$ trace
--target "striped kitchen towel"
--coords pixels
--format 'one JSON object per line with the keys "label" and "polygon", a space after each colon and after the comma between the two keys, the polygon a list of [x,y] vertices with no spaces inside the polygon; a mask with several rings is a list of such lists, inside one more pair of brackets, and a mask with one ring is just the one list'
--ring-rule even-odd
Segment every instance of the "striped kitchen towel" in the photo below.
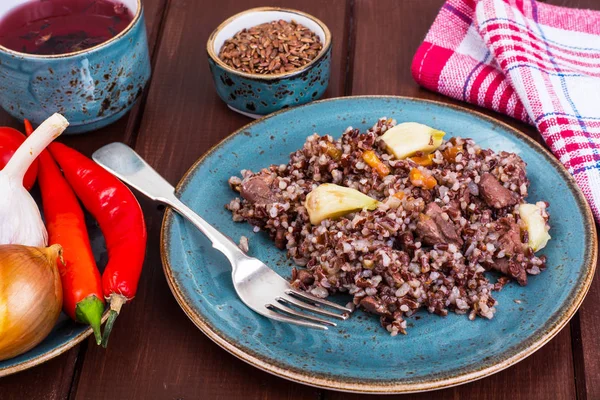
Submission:
{"label": "striped kitchen towel", "polygon": [[447,0],[413,59],[412,72],[415,80],[426,88],[457,99],[495,110],[536,126],[546,143],[574,177],[588,200],[596,220],[600,223],[600,12],[559,7],[528,0]]}

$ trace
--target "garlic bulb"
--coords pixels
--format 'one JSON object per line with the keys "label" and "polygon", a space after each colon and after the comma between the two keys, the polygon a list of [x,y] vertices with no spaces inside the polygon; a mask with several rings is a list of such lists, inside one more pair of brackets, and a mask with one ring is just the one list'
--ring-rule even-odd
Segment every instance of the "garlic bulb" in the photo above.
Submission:
{"label": "garlic bulb", "polygon": [[69,123],[61,114],[54,114],[40,125],[26,140],[14,154],[3,170],[0,171],[0,244],[18,244],[35,247],[47,247],[47,233],[37,205],[29,193],[22,185],[24,175],[31,164],[48,145],[65,130]]}

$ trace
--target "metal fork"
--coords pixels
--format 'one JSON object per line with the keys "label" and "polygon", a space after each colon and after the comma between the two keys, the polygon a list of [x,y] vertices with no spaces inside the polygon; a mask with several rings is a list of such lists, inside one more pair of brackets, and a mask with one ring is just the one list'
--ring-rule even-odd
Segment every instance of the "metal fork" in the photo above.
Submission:
{"label": "metal fork", "polygon": [[[328,326],[337,326],[334,322],[299,310],[307,311],[342,320],[348,319],[351,309],[295,289],[284,279],[258,259],[249,256],[244,252],[228,237],[220,232],[199,216],[176,197],[174,188],[139,156],[134,150],[122,143],[112,143],[97,150],[92,157],[101,166],[149,198],[167,205],[183,216],[208,237],[214,248],[222,252],[231,263],[233,283],[238,296],[246,305],[259,314],[272,319],[308,327],[326,330]],[[323,306],[329,307],[339,312],[326,310]]]}

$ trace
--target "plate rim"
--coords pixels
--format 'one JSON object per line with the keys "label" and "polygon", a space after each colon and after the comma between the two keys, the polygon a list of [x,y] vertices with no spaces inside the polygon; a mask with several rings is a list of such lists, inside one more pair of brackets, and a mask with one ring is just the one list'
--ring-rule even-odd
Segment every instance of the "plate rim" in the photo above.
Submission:
{"label": "plate rim", "polygon": [[[89,325],[88,328],[63,344],[49,351],[27,360],[11,366],[0,368],[0,378],[14,374],[31,368],[42,364],[66,352],[71,349],[91,335],[93,331]],[[101,323],[104,323],[108,317],[108,309],[106,309],[101,319]],[[33,350],[38,346],[36,346],[29,350],[29,351]],[[10,359],[0,361],[1,362],[6,361],[10,361]],[[74,323],[81,325],[78,321]]]}
{"label": "plate rim", "polygon": [[314,101],[305,105],[275,112],[241,127],[219,141],[197,159],[181,178],[176,187],[176,192],[181,191],[186,185],[193,172],[207,157],[229,140],[265,120],[299,108],[309,107],[314,104],[355,99],[387,99],[413,102],[444,107],[472,115],[487,122],[500,126],[528,144],[534,150],[541,154],[552,164],[556,166],[561,176],[574,193],[579,208],[583,210],[583,218],[586,225],[585,246],[589,255],[587,264],[583,259],[586,273],[583,284],[575,294],[569,305],[568,309],[564,310],[555,323],[537,339],[515,354],[486,367],[467,372],[461,372],[456,376],[431,380],[426,382],[402,383],[391,381],[384,383],[373,383],[341,381],[324,376],[287,370],[246,351],[229,342],[186,303],[183,294],[172,273],[172,269],[167,256],[167,246],[166,235],[175,214],[170,208],[166,209],[161,226],[160,243],[160,250],[164,273],[169,287],[177,302],[188,317],[207,337],[229,353],[255,367],[282,378],[314,387],[345,392],[379,394],[397,394],[422,392],[452,387],[481,379],[501,371],[521,361],[543,347],[563,329],[578,310],[590,288],[596,268],[598,253],[598,242],[595,222],[586,199],[572,176],[557,158],[535,140],[513,127],[481,112],[445,102],[405,96],[381,95],[364,95],[337,97]]}

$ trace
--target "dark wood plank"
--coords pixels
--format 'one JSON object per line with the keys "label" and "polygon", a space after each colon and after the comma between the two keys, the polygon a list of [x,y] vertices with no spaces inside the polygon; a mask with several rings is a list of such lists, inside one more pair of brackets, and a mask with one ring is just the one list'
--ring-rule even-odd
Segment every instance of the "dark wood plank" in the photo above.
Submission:
{"label": "dark wood plank", "polygon": [[400,95],[433,99],[438,98],[435,94],[425,91],[415,84],[410,71],[412,58],[445,0],[400,1],[386,0],[373,2],[366,0],[355,0],[353,43],[354,49],[352,75],[352,95]]}
{"label": "dark wood plank", "polygon": [[[176,398],[234,399],[241,398],[288,399],[318,399],[320,394],[318,390],[279,379],[249,366],[223,351],[202,334],[184,314],[176,303],[167,286],[162,270],[159,248],[159,233],[163,211],[150,202],[142,201],[147,218],[150,239],[145,267],[136,300],[126,306],[115,327],[108,351],[93,347],[88,351],[75,398],[81,399],[124,398],[131,399]],[[135,149],[172,183],[176,183],[189,166],[214,143],[251,120],[231,112],[218,98],[209,73],[204,46],[211,31],[228,16],[248,8],[264,5],[260,0],[245,1],[221,0],[218,6],[208,7],[206,2],[186,1],[171,2],[149,94]],[[330,28],[334,37],[332,76],[328,96],[343,95],[345,67],[344,32],[345,0],[326,2],[312,0],[303,2],[301,7],[291,0],[278,0],[268,4],[301,9],[322,19]]]}
{"label": "dark wood plank", "polygon": [[[430,99],[465,105],[421,88],[413,81],[410,70],[412,58],[443,3],[443,0],[424,0],[417,2],[410,1],[380,0],[373,2],[366,0],[357,0],[354,13],[355,35],[352,94],[391,94]],[[472,398],[531,399],[536,398],[571,399],[575,398],[575,391],[570,329],[564,329],[558,336],[542,349],[524,361],[502,372],[474,383],[436,392],[434,397],[443,399]],[[507,117],[499,117],[504,121],[518,128],[538,140],[539,136],[533,128]],[[327,392],[326,399],[340,399],[349,397],[337,393]],[[419,395],[408,395],[402,398],[428,399],[432,397],[429,393]],[[536,379],[540,371],[544,371],[544,379]],[[498,114],[478,109],[497,118]],[[361,60],[369,60],[368,64]],[[467,106],[473,109],[477,107]]]}
{"label": "dark wood plank", "polygon": [[[70,393],[72,385],[77,379],[77,367],[82,364],[85,357],[84,351],[80,351],[81,346],[77,346],[64,354],[42,365],[20,373],[0,379],[0,399],[67,399]],[[86,134],[79,135],[63,136],[60,140],[89,155],[95,150],[105,144],[116,141],[130,142],[134,135],[134,130],[143,105],[143,100],[135,105],[131,112],[119,121],[112,125],[100,130]],[[151,55],[157,42],[159,24],[163,16],[166,0],[143,0]],[[22,123],[0,109],[0,126],[11,126],[22,131]],[[90,338],[90,343],[94,346],[96,345]]]}
{"label": "dark wood plank", "polygon": [[40,366],[0,379],[0,398],[4,400],[39,399],[57,400],[64,399],[68,397],[79,352],[79,347],[75,347],[67,352],[51,360]]}

